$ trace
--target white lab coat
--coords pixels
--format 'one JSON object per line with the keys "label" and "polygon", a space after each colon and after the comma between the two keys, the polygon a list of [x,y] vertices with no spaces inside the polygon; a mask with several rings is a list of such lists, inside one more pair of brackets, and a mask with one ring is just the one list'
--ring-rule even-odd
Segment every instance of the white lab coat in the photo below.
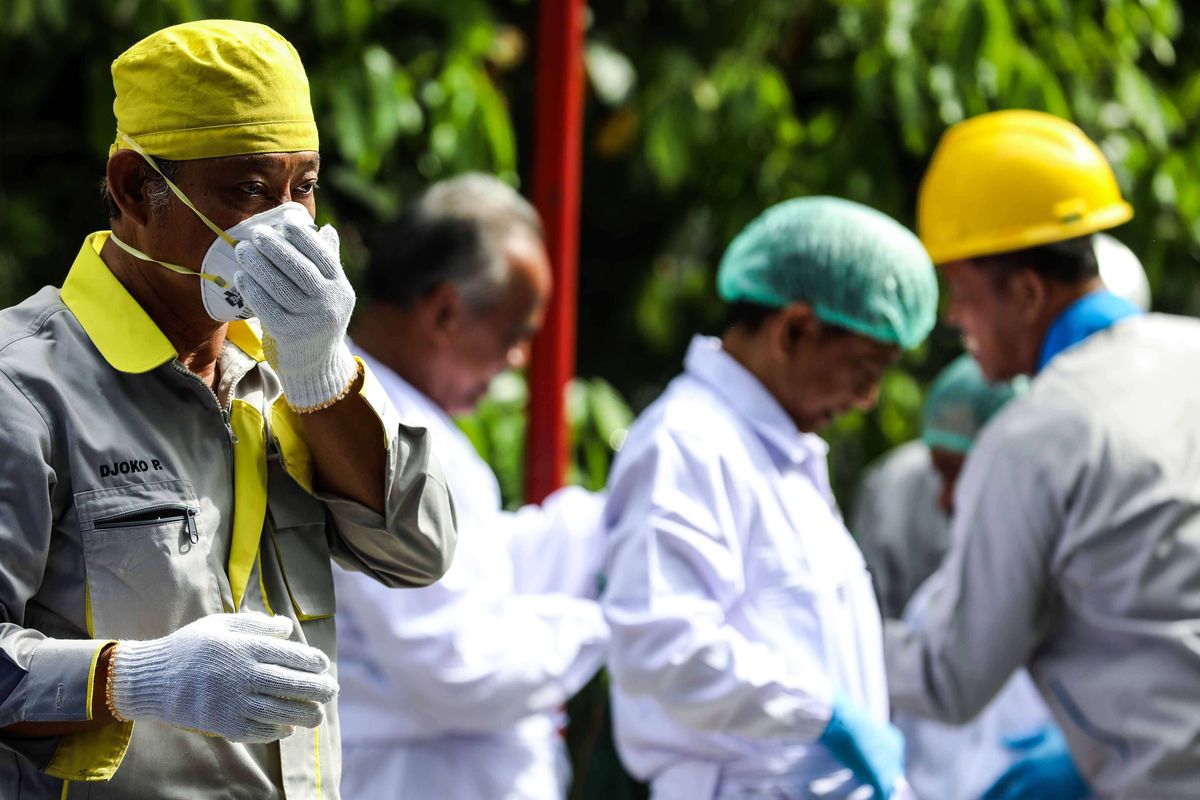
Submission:
{"label": "white lab coat", "polygon": [[817,435],[801,434],[767,390],[712,339],[697,337],[689,349],[684,372],[636,422],[616,460],[604,517],[610,536],[604,606],[614,636],[610,659],[617,745],[631,773],[652,783],[655,800],[708,800],[719,797],[807,798],[809,783],[841,771],[828,750],[815,742],[828,723],[833,693],[842,692],[883,724],[888,718],[879,615],[865,565],[839,515],[827,480],[826,445]]}
{"label": "white lab coat", "polygon": [[[338,661],[343,750],[342,796],[375,800],[550,800],[563,797],[570,776],[560,732],[563,704],[592,677],[602,663],[609,635],[595,596],[603,550],[600,514],[603,499],[579,489],[561,490],[543,506],[503,513],[497,480],[467,439],[431,401],[383,365],[364,356],[404,418],[429,428],[455,503],[460,536],[453,566],[437,585],[415,590],[391,590],[357,573],[337,571]],[[527,576],[519,586],[515,575]]]}
{"label": "white lab coat", "polygon": [[1200,783],[1200,477],[1200,321],[1154,314],[1124,320],[1057,355],[1033,381],[1029,393],[1006,406],[985,428],[970,453],[957,489],[952,547],[942,570],[947,582],[932,604],[924,630],[888,625],[888,676],[892,700],[899,710],[959,722],[977,713],[1020,665],[1026,664],[1070,747],[1076,765],[1100,798],[1195,798]]}
{"label": "white lab coat", "polygon": [[[1050,713],[1027,671],[1021,669],[1014,673],[993,700],[971,721],[962,725],[952,725],[898,711],[894,721],[906,738],[906,776],[916,796],[932,800],[977,800],[1022,754],[1005,745],[1005,738],[1031,734],[1052,722]],[[919,630],[925,623],[925,616],[942,583],[940,573],[933,573],[911,598],[904,615],[905,623]]]}
{"label": "white lab coat", "polygon": [[949,547],[950,530],[949,521],[938,505],[941,489],[941,481],[933,466],[929,447],[922,440],[914,440],[891,450],[870,467],[862,482],[855,505],[851,529],[871,573],[883,615],[887,617],[899,617],[918,588],[937,568]]}

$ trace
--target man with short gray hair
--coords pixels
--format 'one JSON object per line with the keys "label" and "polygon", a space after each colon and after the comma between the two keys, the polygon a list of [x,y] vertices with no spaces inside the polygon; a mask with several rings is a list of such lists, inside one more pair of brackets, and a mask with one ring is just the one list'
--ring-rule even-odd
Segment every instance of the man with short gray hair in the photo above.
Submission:
{"label": "man with short gray hair", "polygon": [[439,451],[456,501],[460,536],[455,564],[436,588],[386,592],[346,571],[336,574],[344,761],[343,793],[348,797],[488,800],[556,798],[565,795],[569,774],[560,732],[562,704],[592,677],[603,659],[609,633],[595,599],[601,559],[600,499],[578,488],[563,489],[542,505],[504,513],[497,479],[449,416],[474,410],[498,372],[525,365],[529,342],[540,325],[551,287],[551,274],[537,213],[518,193],[496,178],[471,173],[431,186],[398,221],[380,230],[371,242],[366,285],[372,301],[352,329],[354,347],[378,377],[406,422],[427,426]]}

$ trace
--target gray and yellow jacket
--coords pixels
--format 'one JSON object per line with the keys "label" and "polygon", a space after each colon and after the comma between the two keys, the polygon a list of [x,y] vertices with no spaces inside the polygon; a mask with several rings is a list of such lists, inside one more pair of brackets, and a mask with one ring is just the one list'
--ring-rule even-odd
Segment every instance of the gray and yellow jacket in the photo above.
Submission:
{"label": "gray and yellow jacket", "polygon": [[[311,457],[251,324],[232,323],[221,356],[217,393],[179,363],[173,346],[98,257],[107,232],[87,237],[61,290],[50,287],[0,314],[0,728],[17,723],[89,720],[93,670],[102,646],[113,639],[156,639],[208,614],[251,609],[298,619],[298,638],[335,658],[334,598],[330,559],[391,586],[422,586],[436,581],[448,567],[455,541],[454,508],[425,429],[403,425],[369,371],[361,393],[379,416],[388,454],[386,515],[315,490]],[[332,703],[324,724],[268,745],[243,745],[150,721],[114,724],[93,731],[46,739],[0,738],[0,797],[10,800],[157,798],[244,800],[337,798],[340,763],[338,716]]]}

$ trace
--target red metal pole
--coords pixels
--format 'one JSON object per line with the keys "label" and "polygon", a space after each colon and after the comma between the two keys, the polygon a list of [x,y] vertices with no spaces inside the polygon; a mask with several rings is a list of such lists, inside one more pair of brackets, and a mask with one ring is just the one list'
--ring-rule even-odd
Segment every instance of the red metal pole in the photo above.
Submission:
{"label": "red metal pole", "polygon": [[574,372],[575,353],[581,154],[583,112],[584,64],[583,57],[585,0],[540,0],[538,25],[535,134],[534,141],[533,201],[544,220],[548,252],[553,266],[554,289],[544,325],[533,344],[529,375],[530,401],[526,447],[526,502],[539,502],[563,484],[569,449],[569,433],[564,413],[565,389]]}

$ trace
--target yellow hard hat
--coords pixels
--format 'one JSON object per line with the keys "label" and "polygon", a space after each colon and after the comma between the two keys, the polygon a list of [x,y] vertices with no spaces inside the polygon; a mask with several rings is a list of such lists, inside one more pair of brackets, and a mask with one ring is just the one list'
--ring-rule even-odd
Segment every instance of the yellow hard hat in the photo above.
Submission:
{"label": "yellow hard hat", "polygon": [[918,197],[918,234],[935,264],[1011,251],[1062,241],[1116,226],[1133,218],[1133,208],[1123,200],[1112,169],[1100,150],[1076,125],[1047,113],[1016,110],[986,113],[952,126],[940,139],[920,187]]}
{"label": "yellow hard hat", "polygon": [[273,29],[257,23],[228,20],[203,20],[168,27],[146,37],[117,58],[112,65],[118,134],[109,154],[129,145],[122,133],[150,153],[174,161],[260,153],[318,150],[318,138],[304,66],[292,45]]}

